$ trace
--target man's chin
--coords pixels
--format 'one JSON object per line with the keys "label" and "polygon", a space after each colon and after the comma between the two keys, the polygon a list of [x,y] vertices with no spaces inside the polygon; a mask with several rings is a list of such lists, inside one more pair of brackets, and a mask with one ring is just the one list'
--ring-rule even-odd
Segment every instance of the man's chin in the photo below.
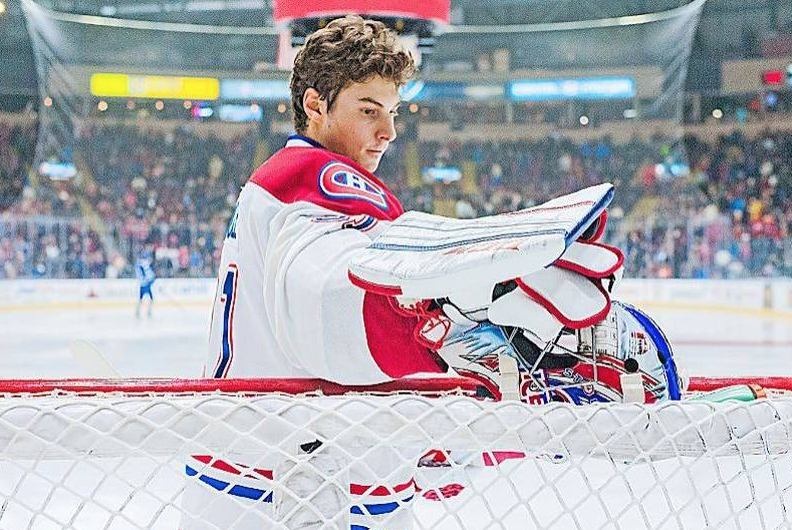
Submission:
{"label": "man's chin", "polygon": [[371,158],[373,157],[368,157],[360,162],[360,165],[373,174],[379,166],[380,157]]}

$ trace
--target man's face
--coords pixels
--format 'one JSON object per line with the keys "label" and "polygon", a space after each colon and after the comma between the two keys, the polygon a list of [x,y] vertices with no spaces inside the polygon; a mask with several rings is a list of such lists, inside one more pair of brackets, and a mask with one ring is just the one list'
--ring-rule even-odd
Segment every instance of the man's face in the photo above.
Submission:
{"label": "man's face", "polygon": [[320,101],[321,114],[313,118],[309,124],[308,134],[328,149],[352,159],[371,172],[375,171],[385,150],[396,137],[394,121],[400,101],[397,87],[394,83],[378,76],[364,82],[351,84],[339,92],[329,112],[325,101]]}

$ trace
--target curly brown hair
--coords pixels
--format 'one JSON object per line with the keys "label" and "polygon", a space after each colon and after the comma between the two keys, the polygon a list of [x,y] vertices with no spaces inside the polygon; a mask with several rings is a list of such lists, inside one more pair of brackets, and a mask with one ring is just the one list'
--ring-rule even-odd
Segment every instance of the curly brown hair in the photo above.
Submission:
{"label": "curly brown hair", "polygon": [[291,99],[295,131],[303,135],[309,121],[303,107],[303,97],[307,89],[314,88],[327,103],[329,111],[339,92],[351,83],[364,82],[374,76],[379,76],[392,81],[399,87],[414,75],[416,68],[411,54],[399,45],[396,33],[379,21],[367,20],[355,15],[351,15],[331,21],[326,27],[312,33],[296,56],[290,80]]}

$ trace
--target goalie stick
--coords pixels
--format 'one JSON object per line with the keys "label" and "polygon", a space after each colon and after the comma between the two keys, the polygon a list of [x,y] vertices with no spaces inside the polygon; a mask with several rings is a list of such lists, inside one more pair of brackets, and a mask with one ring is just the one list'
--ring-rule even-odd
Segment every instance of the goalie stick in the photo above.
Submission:
{"label": "goalie stick", "polygon": [[101,351],[97,346],[86,340],[79,339],[70,343],[69,350],[76,361],[86,370],[89,377],[113,379],[122,377],[119,372]]}

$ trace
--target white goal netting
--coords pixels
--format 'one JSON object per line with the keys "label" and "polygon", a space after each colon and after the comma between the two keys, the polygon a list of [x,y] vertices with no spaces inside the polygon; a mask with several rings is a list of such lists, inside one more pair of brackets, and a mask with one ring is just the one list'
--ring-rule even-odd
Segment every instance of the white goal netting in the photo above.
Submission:
{"label": "white goal netting", "polygon": [[425,382],[411,390],[393,386],[370,389],[316,389],[266,381],[216,382],[118,382],[98,384],[74,382],[43,384],[5,383],[0,400],[0,529],[258,529],[262,528],[431,529],[765,529],[790,528],[792,399],[783,396],[746,402],[681,401],[652,406],[614,404],[579,407],[561,404],[539,406],[475,399],[468,384],[455,390],[452,382]]}

